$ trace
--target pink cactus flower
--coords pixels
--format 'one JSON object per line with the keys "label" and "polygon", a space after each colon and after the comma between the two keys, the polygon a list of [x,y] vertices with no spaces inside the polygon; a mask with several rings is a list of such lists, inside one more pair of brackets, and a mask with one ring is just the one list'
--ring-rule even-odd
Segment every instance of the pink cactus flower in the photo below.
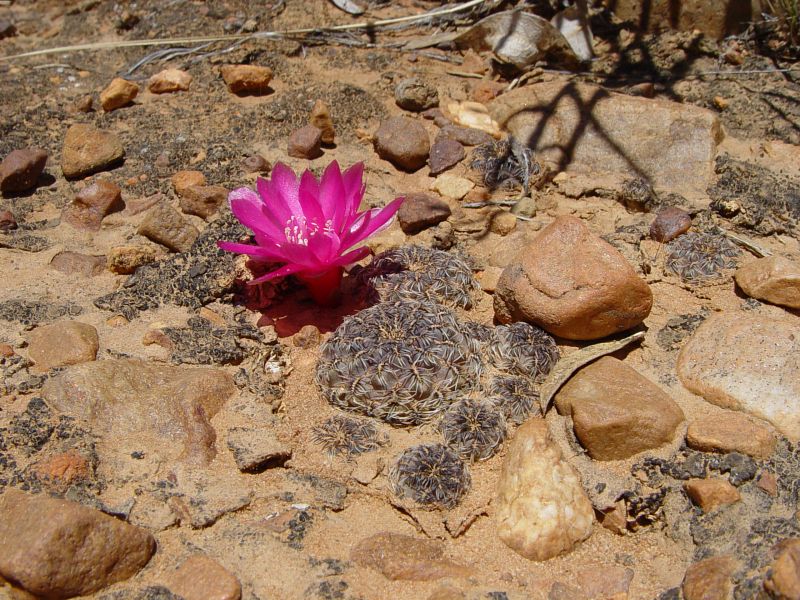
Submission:
{"label": "pink cactus flower", "polygon": [[248,282],[252,284],[292,274],[305,283],[317,304],[330,304],[335,302],[344,267],[366,257],[371,251],[366,247],[352,248],[373,234],[387,227],[404,199],[397,198],[384,207],[357,212],[365,191],[363,180],[364,163],[357,163],[342,173],[337,162],[332,161],[319,180],[307,169],[299,179],[289,167],[281,163],[276,163],[269,180],[258,178],[257,193],[249,188],[239,188],[231,192],[228,198],[232,212],[243,225],[253,231],[256,245],[224,241],[218,242],[219,247],[228,251],[246,254],[263,262],[287,263],[282,267]]}

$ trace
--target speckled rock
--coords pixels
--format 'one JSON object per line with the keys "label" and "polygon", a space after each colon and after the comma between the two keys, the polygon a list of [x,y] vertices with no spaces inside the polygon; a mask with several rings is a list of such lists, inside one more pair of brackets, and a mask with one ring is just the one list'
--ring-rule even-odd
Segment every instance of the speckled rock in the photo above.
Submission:
{"label": "speckled rock", "polygon": [[693,564],[686,570],[682,588],[685,600],[729,600],[732,596],[733,588],[732,577],[738,565],[736,559],[728,554],[704,559]]}
{"label": "speckled rock", "polygon": [[49,263],[50,267],[62,273],[69,275],[76,275],[84,277],[89,277],[99,275],[104,272],[106,264],[106,258],[103,256],[94,256],[68,251],[63,251],[55,255]]}
{"label": "speckled rock", "polygon": [[706,513],[713,511],[720,507],[740,501],[741,496],[738,490],[727,480],[717,478],[699,479],[695,478],[689,480],[684,483],[684,489],[691,500]]}
{"label": "speckled rock", "polygon": [[437,90],[416,77],[411,77],[400,81],[395,88],[395,101],[399,107],[412,112],[420,112],[435,107],[439,105],[439,99]]}
{"label": "speckled rock", "polygon": [[287,154],[292,157],[304,159],[312,159],[320,157],[323,153],[321,149],[322,135],[322,131],[312,125],[307,125],[292,132],[288,140]]}
{"label": "speckled rock", "polygon": [[139,85],[134,82],[117,77],[113,79],[109,85],[100,93],[100,104],[105,111],[109,112],[125,106],[131,103],[137,97],[139,90]]}
{"label": "speckled rock", "polygon": [[97,331],[92,325],[75,321],[64,321],[38,327],[28,334],[28,356],[34,362],[33,371],[39,373],[48,372],[51,368],[78,364],[95,360],[99,347],[99,339]]}
{"label": "speckled rock", "polygon": [[154,262],[157,257],[156,248],[151,246],[135,245],[125,245],[112,247],[107,256],[107,267],[111,272],[119,274],[131,274],[140,266]]}
{"label": "speckled rock", "polygon": [[779,543],[777,555],[771,566],[768,577],[764,586],[773,596],[782,600],[794,600],[800,598],[800,538],[792,538]]}
{"label": "speckled rock", "polygon": [[668,242],[689,230],[692,222],[691,217],[687,212],[674,206],[670,206],[659,210],[650,226],[649,233],[650,237],[654,240],[663,243]]}
{"label": "speckled rock", "polygon": [[148,81],[148,87],[149,91],[156,94],[169,93],[189,90],[193,77],[185,71],[173,68],[169,68],[161,71],[153,75]]}
{"label": "speckled rock", "polygon": [[643,451],[656,448],[670,442],[676,434],[679,426],[685,419],[680,408],[668,395],[652,382],[618,359],[606,356],[579,370],[559,391],[554,400],[559,413],[571,415],[576,436],[594,460],[621,460]]}
{"label": "speckled rock", "polygon": [[350,554],[352,560],[360,566],[377,570],[390,580],[428,581],[448,577],[457,578],[470,576],[473,570],[444,558],[444,548],[441,542],[428,539],[422,539],[396,533],[382,532],[362,540],[353,547]]}
{"label": "speckled rock", "polygon": [[35,187],[38,179],[45,167],[48,156],[47,151],[37,148],[29,148],[11,151],[0,164],[0,192],[23,192]]}
{"label": "speckled rock", "polygon": [[0,500],[0,575],[20,584],[26,590],[38,596],[53,599],[60,599],[93,593],[113,583],[127,579],[135,574],[146,565],[157,547],[151,533],[100,512],[72,502],[40,496],[31,496],[13,489],[7,489]]}
{"label": "speckled rock", "polygon": [[262,94],[266,93],[270,90],[269,85],[273,75],[272,68],[254,65],[226,65],[221,68],[221,74],[230,92],[236,94],[242,95],[249,94]]}
{"label": "speckled rock", "polygon": [[375,134],[374,141],[375,150],[379,157],[392,163],[395,167],[407,171],[416,171],[426,163],[430,150],[430,142],[428,134],[424,127],[416,120],[406,117],[393,117],[382,123]]}
{"label": "speckled rock", "polygon": [[780,256],[770,256],[753,260],[742,265],[735,273],[736,283],[748,296],[771,303],[795,309],[800,309],[800,263]]}
{"label": "speckled rock", "polygon": [[442,174],[437,177],[431,185],[431,189],[443,196],[451,198],[456,200],[460,200],[470,192],[475,186],[473,182],[465,178],[450,174]]}
{"label": "speckled rock", "polygon": [[165,582],[165,586],[176,595],[188,600],[239,600],[242,593],[241,584],[235,576],[216,561],[206,556],[200,555],[194,555],[188,559],[174,572],[168,575]]}
{"label": "speckled rock", "polygon": [[121,189],[114,183],[104,180],[99,180],[80,190],[71,203],[65,207],[62,213],[62,219],[77,229],[96,231],[100,229],[103,218],[111,213],[120,211],[125,208],[121,195]]}
{"label": "speckled rock", "polygon": [[713,315],[702,324],[685,343],[678,356],[677,369],[681,381],[689,390],[722,407],[745,412],[766,420],[786,436],[795,441],[800,440],[800,328],[795,319],[778,319],[736,312],[722,312]]}
{"label": "speckled rock", "polygon": [[736,411],[721,411],[709,416],[702,416],[690,423],[686,435],[686,442],[688,447],[704,452],[713,452],[724,453],[737,452],[761,459],[767,459],[775,452],[777,441],[774,429],[767,423]]}
{"label": "speckled rock", "polygon": [[582,340],[596,339],[634,327],[643,321],[649,314],[653,299],[649,286],[636,273],[633,268],[617,250],[593,233],[576,217],[563,216],[558,218],[540,232],[503,272],[494,297],[495,318],[502,323],[524,320],[537,324],[552,334],[569,339]]}
{"label": "speckled rock", "polygon": [[169,460],[183,459],[200,464],[208,463],[215,455],[214,442],[216,435],[209,422],[236,389],[230,375],[220,369],[178,367],[130,359],[111,359],[71,367],[46,382],[43,393],[49,405],[66,414],[88,422],[98,435],[113,436],[121,448],[126,444],[136,445],[130,451],[140,449],[142,443],[151,443],[150,451],[159,453]]}
{"label": "speckled rock", "polygon": [[445,137],[439,137],[435,141],[430,150],[429,164],[430,166],[430,175],[435,176],[451,168],[464,159],[465,155],[464,147],[458,141]]}
{"label": "speckled rock", "polygon": [[228,196],[228,190],[221,186],[212,186],[199,185],[195,186],[191,186],[183,190],[180,199],[180,205],[181,209],[184,213],[198,216],[204,219],[207,219],[216,213],[225,202]]}
{"label": "speckled rock", "polygon": [[531,419],[518,428],[510,444],[499,480],[496,507],[497,531],[501,540],[512,549],[528,559],[542,561],[572,550],[576,544],[590,536],[594,519],[594,512],[576,471],[562,456],[560,449],[552,442],[545,420]]}
{"label": "speckled rock", "polygon": [[121,162],[126,154],[119,138],[113,133],[101,130],[91,125],[83,124],[74,124],[67,131],[63,144],[61,165],[64,176],[69,179],[78,178],[111,168]]}
{"label": "speckled rock", "polygon": [[416,192],[405,195],[405,200],[398,211],[397,218],[402,231],[408,235],[413,235],[446,220],[451,214],[451,209],[445,201],[422,192]]}
{"label": "speckled rock", "polygon": [[137,232],[151,240],[162,245],[175,252],[185,252],[189,250],[199,234],[197,228],[186,220],[182,215],[165,202],[161,202],[148,210],[143,221],[139,226]]}
{"label": "speckled rock", "polygon": [[322,133],[321,140],[323,144],[333,144],[335,139],[335,131],[333,122],[328,105],[323,101],[318,99],[313,106],[310,115],[309,124],[319,129]]}

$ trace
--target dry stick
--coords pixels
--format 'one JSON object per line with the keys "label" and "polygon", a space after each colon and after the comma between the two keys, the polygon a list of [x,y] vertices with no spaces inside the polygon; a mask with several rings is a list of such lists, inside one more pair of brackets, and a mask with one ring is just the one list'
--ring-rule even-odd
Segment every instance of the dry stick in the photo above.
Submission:
{"label": "dry stick", "polygon": [[4,61],[56,53],[119,48],[141,47],[174,44],[187,44],[245,40],[250,39],[278,39],[289,36],[294,36],[315,33],[361,29],[370,29],[403,23],[427,20],[436,17],[460,12],[485,3],[491,0],[471,0],[459,5],[418,15],[412,15],[369,22],[364,22],[320,28],[306,28],[280,31],[260,32],[252,34],[232,34],[221,36],[205,36],[148,40],[134,40],[111,42],[100,42],[37,50],[8,56],[0,57],[0,61]]}

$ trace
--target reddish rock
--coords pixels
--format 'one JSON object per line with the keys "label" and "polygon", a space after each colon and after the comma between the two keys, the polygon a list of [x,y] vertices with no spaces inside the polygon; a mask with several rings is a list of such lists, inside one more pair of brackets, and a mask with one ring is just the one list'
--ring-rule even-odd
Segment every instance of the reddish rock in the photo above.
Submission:
{"label": "reddish rock", "polygon": [[353,547],[350,554],[352,560],[361,566],[378,570],[388,579],[395,580],[428,581],[448,577],[457,578],[470,576],[472,572],[468,567],[457,564],[444,558],[444,548],[441,542],[388,532],[382,532],[362,540]]}
{"label": "reddish rock", "polygon": [[711,512],[722,506],[737,502],[742,498],[739,492],[728,480],[712,478],[710,479],[690,479],[684,483],[684,489],[691,500],[706,513]]}
{"label": "reddish rock", "polygon": [[99,171],[105,170],[121,162],[125,156],[125,152],[121,142],[115,134],[98,129],[93,126],[85,124],[75,124],[68,128],[64,141],[61,164],[63,175],[69,179],[83,177]]}
{"label": "reddish rock", "polygon": [[296,130],[289,136],[287,152],[291,157],[306,159],[312,159],[320,157],[323,153],[321,149],[322,131],[312,125],[308,125]]}
{"label": "reddish rock", "polygon": [[430,167],[430,175],[435,176],[451,168],[464,159],[465,155],[464,147],[456,140],[445,137],[438,137],[430,149],[429,163]]}
{"label": "reddish rock", "polygon": [[158,192],[147,197],[133,198],[126,199],[124,215],[133,216],[141,213],[161,202],[166,202],[166,198],[164,194]]}
{"label": "reddish rock", "polygon": [[778,481],[776,475],[768,471],[762,471],[756,482],[757,487],[761,489],[773,498],[778,496]]}
{"label": "reddish rock", "polygon": [[188,91],[193,79],[189,73],[175,68],[168,68],[152,76],[148,82],[148,87],[149,91],[156,94],[169,93],[181,91]]}
{"label": "reddish rock", "polygon": [[58,489],[65,489],[73,483],[83,480],[89,480],[91,473],[91,467],[87,458],[76,450],[72,449],[68,451],[51,456],[37,462],[34,466],[34,470],[38,477],[56,485]]}
{"label": "reddish rock", "polygon": [[7,155],[0,164],[0,191],[13,193],[26,191],[35,187],[39,177],[43,172],[49,154],[44,150],[35,148],[15,150]]}
{"label": "reddish rock", "polygon": [[502,273],[494,298],[495,317],[503,324],[523,319],[539,325],[552,334],[569,339],[582,340],[598,339],[636,326],[648,316],[652,305],[652,294],[648,286],[619,252],[592,232],[577,218],[565,216],[558,218],[540,233]]}
{"label": "reddish rock", "polygon": [[175,173],[171,179],[173,189],[179,197],[183,195],[187,189],[193,186],[202,186],[206,184],[206,178],[202,172],[194,170],[183,170]]}
{"label": "reddish rock", "polygon": [[728,554],[705,559],[692,564],[686,571],[682,587],[684,600],[729,600],[732,596],[733,588],[732,577],[738,565],[736,559]]}
{"label": "reddish rock", "polygon": [[273,75],[272,68],[253,65],[226,65],[221,68],[221,74],[230,92],[238,95],[257,94],[264,94],[270,91],[269,84]]}
{"label": "reddish rock", "polygon": [[317,100],[312,108],[309,121],[310,125],[314,126],[322,132],[321,140],[323,144],[333,144],[335,137],[335,131],[333,122],[329,108],[326,103],[321,100]]}
{"label": "reddish rock", "polygon": [[407,194],[397,214],[399,224],[403,232],[410,236],[446,220],[451,214],[451,209],[445,201],[422,192]]}
{"label": "reddish rock", "polygon": [[689,425],[686,437],[687,445],[691,448],[704,452],[715,452],[724,453],[737,452],[749,455],[759,459],[766,459],[773,455],[776,448],[777,440],[774,429],[767,423],[753,418],[741,413],[732,411],[719,411],[709,416],[698,418]]}
{"label": "reddish rock", "polygon": [[671,441],[684,419],[683,413],[678,405],[657,386],[620,360],[606,356],[578,371],[559,391],[554,399],[559,414],[571,414],[576,435],[591,457],[597,460],[618,460],[627,458],[641,452],[659,447]]}
{"label": "reddish rock", "polygon": [[103,180],[99,180],[78,192],[73,201],[64,208],[62,215],[63,220],[78,229],[94,231],[100,230],[102,219],[110,213],[120,211],[125,208],[121,195],[121,189],[114,183]]}
{"label": "reddish rock", "polygon": [[437,138],[446,138],[454,140],[465,146],[476,146],[494,141],[491,135],[483,131],[474,128],[456,125],[451,123],[447,123],[441,128]]}
{"label": "reddish rock", "polygon": [[11,211],[5,210],[0,210],[0,232],[6,233],[17,228],[17,223],[15,218]]}
{"label": "reddish rock", "polygon": [[135,574],[146,565],[156,548],[155,540],[150,533],[93,509],[71,502],[39,496],[31,496],[8,487],[0,500],[0,574],[37,596],[57,600],[93,593],[113,583],[127,579]]}
{"label": "reddish rock", "polygon": [[793,538],[781,541],[778,545],[778,553],[768,572],[768,577],[765,582],[765,587],[774,597],[783,600],[795,600],[800,598],[800,539]]}
{"label": "reddish rock", "polygon": [[190,186],[184,190],[180,198],[180,203],[181,209],[184,213],[198,216],[204,219],[207,219],[218,211],[228,197],[228,190],[221,186]]}
{"label": "reddish rock", "polygon": [[52,268],[62,273],[69,275],[75,274],[85,277],[89,277],[99,275],[104,272],[106,264],[106,258],[103,256],[92,256],[69,251],[64,251],[57,254],[51,259],[50,264]]}
{"label": "reddish rock", "polygon": [[189,250],[200,232],[178,212],[166,203],[159,203],[147,212],[137,231],[141,235],[176,252],[185,252]]}
{"label": "reddish rock", "polygon": [[249,156],[242,161],[242,167],[246,173],[265,173],[270,171],[272,165],[265,158],[257,154],[255,155]]}
{"label": "reddish rock", "polygon": [[65,321],[38,327],[28,334],[28,356],[34,363],[32,370],[39,373],[44,373],[55,367],[59,367],[87,362],[95,360],[99,346],[99,341],[97,330],[91,325],[73,321]]}
{"label": "reddish rock", "polygon": [[735,276],[736,283],[748,296],[771,303],[795,309],[800,309],[800,263],[780,256],[770,256],[752,260],[744,264],[736,271]]}
{"label": "reddish rock", "polygon": [[169,575],[165,582],[165,586],[174,594],[186,600],[240,600],[242,592],[241,585],[238,579],[226,569],[211,558],[201,555],[195,555],[186,560],[177,571]]}
{"label": "reddish rock", "polygon": [[654,240],[663,243],[668,242],[689,230],[691,226],[691,216],[685,211],[676,207],[668,207],[659,210],[651,225],[649,232],[650,237]]}
{"label": "reddish rock", "polygon": [[108,112],[112,111],[130,104],[138,94],[139,90],[139,85],[133,82],[118,77],[113,79],[109,85],[100,93],[100,102],[103,109]]}
{"label": "reddish rock", "polygon": [[426,163],[430,150],[430,142],[427,131],[418,121],[407,117],[393,117],[382,123],[376,133],[373,141],[376,152],[379,157],[392,163],[395,167],[407,171],[416,171]]}

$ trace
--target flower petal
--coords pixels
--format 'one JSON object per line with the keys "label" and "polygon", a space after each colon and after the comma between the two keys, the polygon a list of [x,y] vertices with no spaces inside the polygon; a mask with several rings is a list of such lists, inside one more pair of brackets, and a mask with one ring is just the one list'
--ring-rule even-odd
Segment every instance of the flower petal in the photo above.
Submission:
{"label": "flower petal", "polygon": [[293,215],[299,216],[303,214],[298,197],[299,183],[295,174],[287,165],[279,162],[273,168],[267,188],[267,196],[264,200],[268,208],[274,208],[274,214],[285,222]]}
{"label": "flower petal", "polygon": [[343,172],[343,183],[345,190],[345,196],[347,200],[347,208],[345,213],[347,223],[355,216],[357,212],[365,191],[366,185],[363,181],[364,163],[360,161]]}
{"label": "flower petal", "polygon": [[248,282],[249,285],[257,284],[279,277],[283,277],[288,275],[306,270],[302,265],[290,264],[259,277]]}
{"label": "flower petal", "polygon": [[321,230],[328,218],[325,214],[320,202],[320,184],[311,171],[307,170],[301,176],[299,187],[298,198],[302,211],[306,218],[306,228],[313,230],[312,223],[316,224]]}
{"label": "flower petal", "polygon": [[387,227],[405,198],[401,197],[394,200],[384,207],[372,209],[361,214],[347,235],[343,236],[341,244],[342,249],[349,248],[373,234]]}
{"label": "flower petal", "polygon": [[238,253],[261,258],[284,262],[287,260],[281,252],[276,252],[275,249],[227,241],[218,241],[217,246],[226,251]]}
{"label": "flower petal", "polygon": [[276,238],[276,243],[284,238],[283,230],[273,218],[266,214],[265,208],[258,195],[248,188],[239,188],[230,192],[228,198],[231,210],[236,217],[242,224],[255,232],[259,232],[271,239]]}
{"label": "flower petal", "polygon": [[339,232],[345,221],[347,205],[346,190],[338,163],[333,160],[325,170],[321,178],[319,188],[319,203],[326,220],[330,220],[335,231]]}
{"label": "flower petal", "polygon": [[336,259],[332,264],[341,266],[345,266],[356,262],[368,256],[371,252],[370,248],[366,246],[363,246],[344,254]]}
{"label": "flower petal", "polygon": [[313,253],[316,258],[319,262],[324,264],[328,263],[337,257],[341,250],[340,238],[334,231],[321,231],[311,236],[310,235],[307,247],[309,251]]}

